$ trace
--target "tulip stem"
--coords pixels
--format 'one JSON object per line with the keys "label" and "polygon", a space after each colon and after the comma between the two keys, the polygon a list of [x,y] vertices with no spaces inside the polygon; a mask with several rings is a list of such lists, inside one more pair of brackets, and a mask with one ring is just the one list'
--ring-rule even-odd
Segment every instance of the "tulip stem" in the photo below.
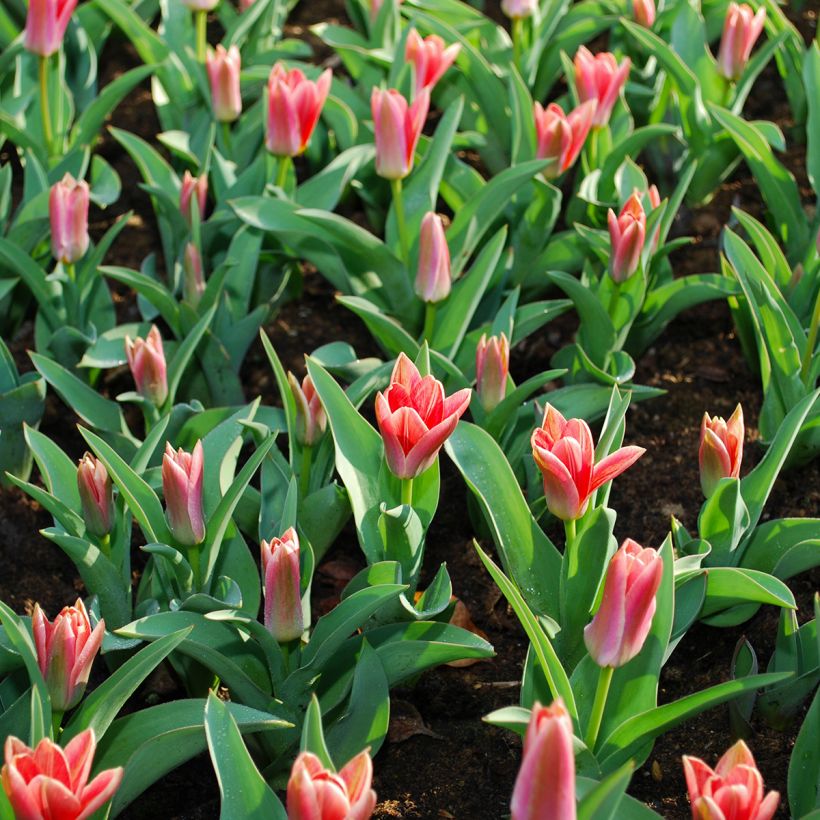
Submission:
{"label": "tulip stem", "polygon": [[413,479],[411,478],[401,480],[401,501],[403,505],[412,506],[413,488]]}
{"label": "tulip stem", "polygon": [[407,227],[405,217],[402,188],[402,180],[400,179],[391,179],[391,187],[399,236],[400,241],[401,253],[405,265],[409,264],[409,238],[407,234]]}
{"label": "tulip stem", "polygon": [[804,351],[801,369],[801,378],[808,388],[808,380],[813,359],[814,350],[817,342],[818,330],[820,323],[820,291],[816,299],[811,319],[806,346]]}
{"label": "tulip stem", "polygon": [[620,283],[616,281],[610,276],[612,287],[612,289],[607,310],[608,314],[612,320],[614,327],[615,325],[615,315],[620,297]]}
{"label": "tulip stem", "polygon": [[276,185],[284,191],[287,183],[290,160],[290,156],[282,155],[279,159],[277,174]]}
{"label": "tulip stem", "polygon": [[565,528],[566,546],[568,550],[570,545],[574,543],[576,539],[576,520],[574,519],[564,521]]}
{"label": "tulip stem", "polygon": [[60,711],[54,710],[52,712],[52,733],[54,741],[57,742],[60,736],[62,719],[64,713]]}
{"label": "tulip stem", "polygon": [[40,103],[44,138],[46,143],[47,153],[50,157],[52,149],[53,134],[51,125],[48,84],[48,56],[40,56],[39,65]]}
{"label": "tulip stem", "polygon": [[600,672],[593,705],[585,741],[588,749],[593,752],[597,741],[608,694],[615,668],[610,666],[600,667]]}
{"label": "tulip stem", "polygon": [[302,455],[299,479],[299,495],[301,499],[305,498],[308,492],[312,457],[312,446],[307,444],[302,446]]}
{"label": "tulip stem", "polygon": [[207,37],[207,11],[195,11],[196,38],[196,52],[198,62],[205,64],[206,59]]}
{"label": "tulip stem", "polygon": [[191,567],[193,576],[193,592],[196,592],[200,586],[200,558],[199,545],[195,544],[189,549],[188,554],[189,563]]}
{"label": "tulip stem", "polygon": [[514,65],[518,66],[521,57],[523,30],[523,18],[519,17],[514,17],[512,20],[512,29],[513,59]]}
{"label": "tulip stem", "polygon": [[437,307],[436,303],[431,302],[427,302],[425,308],[425,317],[422,337],[422,341],[426,340],[429,343],[432,339]]}
{"label": "tulip stem", "polygon": [[232,153],[232,147],[230,122],[224,121],[222,123],[223,148],[227,156]]}

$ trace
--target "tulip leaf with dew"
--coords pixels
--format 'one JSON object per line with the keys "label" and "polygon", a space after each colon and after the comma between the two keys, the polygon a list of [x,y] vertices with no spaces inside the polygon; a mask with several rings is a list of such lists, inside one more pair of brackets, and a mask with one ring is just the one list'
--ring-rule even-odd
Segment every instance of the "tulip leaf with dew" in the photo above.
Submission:
{"label": "tulip leaf with dew", "polygon": [[820,781],[820,748],[817,743],[817,726],[820,721],[820,689],[815,694],[811,705],[804,719],[793,748],[788,769],[788,796],[789,806],[792,816],[805,818],[814,817],[820,809],[820,791],[817,786]]}

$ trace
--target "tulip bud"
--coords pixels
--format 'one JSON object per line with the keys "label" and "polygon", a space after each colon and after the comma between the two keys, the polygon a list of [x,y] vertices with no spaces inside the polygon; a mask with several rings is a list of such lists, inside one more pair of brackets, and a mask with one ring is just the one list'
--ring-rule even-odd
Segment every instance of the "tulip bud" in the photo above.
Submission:
{"label": "tulip bud", "polygon": [[287,156],[294,157],[304,152],[308,145],[329,92],[332,78],[331,69],[325,70],[315,82],[309,81],[299,69],[287,70],[278,62],[272,69],[268,82],[268,113],[266,143],[267,150],[279,157]]}
{"label": "tulip bud", "polygon": [[67,172],[63,178],[52,186],[49,197],[49,212],[51,231],[51,241],[52,255],[63,264],[74,264],[86,254],[89,244],[88,223],[89,197],[89,187],[87,182],[76,180]]}
{"label": "tulip bud", "polygon": [[609,271],[613,280],[618,283],[625,281],[638,270],[645,241],[646,217],[639,195],[636,191],[625,204],[617,218],[611,208],[608,213],[608,223],[611,245]]}
{"label": "tulip bud", "polygon": [[167,442],[162,464],[162,483],[166,509],[166,518],[173,537],[183,546],[193,546],[203,542],[206,532],[202,503],[203,461],[203,450],[201,440],[197,442],[191,454],[180,449],[176,451]]}
{"label": "tulip bud", "polygon": [[430,99],[429,89],[422,89],[410,107],[400,92],[394,89],[383,90],[374,87],[371,96],[371,109],[374,125],[376,152],[376,173],[386,179],[401,179],[407,176],[413,168],[415,150],[428,112]]}
{"label": "tulip bud", "polygon": [[755,14],[752,8],[744,3],[730,2],[727,12],[717,60],[720,71],[728,80],[735,80],[740,77],[748,63],[752,50],[763,29],[766,18],[766,9],[762,5]]}
{"label": "tulip bud", "polygon": [[419,255],[417,273],[415,281],[415,292],[423,301],[433,303],[446,299],[451,289],[451,264],[449,250],[441,217],[433,212],[428,212],[422,220],[419,239]]}
{"label": "tulip bud", "polygon": [[534,103],[534,114],[537,143],[536,158],[550,160],[550,164],[541,172],[546,179],[554,179],[567,170],[574,164],[582,148],[590,130],[597,104],[593,99],[582,104],[566,116],[558,104],[550,103],[545,110],[538,102]]}
{"label": "tulip bud", "polygon": [[46,682],[53,710],[62,713],[78,705],[85,691],[94,659],[101,645],[105,629],[104,621],[100,620],[92,630],[86,609],[82,601],[78,598],[75,606],[64,608],[54,620],[53,624],[49,622],[39,605],[35,605],[32,617],[32,628],[39,667]]}
{"label": "tulip bud", "polygon": [[199,221],[204,220],[207,201],[208,185],[208,176],[204,174],[199,177],[194,177],[187,169],[183,176],[180,193],[180,210],[188,226],[192,225],[192,202],[196,201],[199,211]]}
{"label": "tulip bud", "polygon": [[168,396],[166,364],[161,335],[156,325],[152,326],[146,339],[138,338],[133,342],[127,334],[125,338],[125,350],[127,359],[135,384],[138,393],[158,407],[164,404]]}
{"label": "tulip bud", "polygon": [[82,506],[83,517],[89,533],[99,538],[106,536],[111,530],[113,507],[113,493],[111,480],[103,463],[97,459],[90,453],[86,452],[80,461],[77,472],[78,488]]}
{"label": "tulip bud", "polygon": [[476,391],[483,407],[488,412],[495,408],[505,397],[509,367],[509,344],[506,336],[503,332],[498,336],[491,336],[489,340],[483,333],[476,350]]}
{"label": "tulip bud", "polygon": [[512,19],[521,19],[531,17],[538,7],[538,0],[502,0],[501,5],[501,9],[506,16]]}
{"label": "tulip bud", "polygon": [[405,58],[408,62],[412,62],[415,68],[415,93],[417,94],[424,88],[432,89],[452,64],[460,52],[461,46],[457,43],[445,48],[443,39],[437,35],[430,35],[423,39],[415,29],[411,29],[407,38]]}
{"label": "tulip bud", "polygon": [[611,113],[629,74],[631,62],[627,57],[619,66],[614,55],[608,52],[593,55],[585,46],[581,46],[574,59],[576,88],[580,102],[596,100],[597,105],[593,119],[593,126],[602,126],[608,123]]}
{"label": "tulip bud", "polygon": [[193,307],[197,306],[205,289],[205,284],[202,259],[196,244],[188,242],[185,247],[183,258],[183,269],[184,273],[183,288],[185,298]]}
{"label": "tulip bud", "polygon": [[727,423],[722,417],[711,417],[705,412],[701,423],[699,455],[700,480],[703,493],[706,498],[711,497],[721,479],[729,477],[738,478],[742,459],[745,429],[741,405],[739,403]]}
{"label": "tulip bud", "polygon": [[261,558],[264,594],[264,622],[266,627],[278,642],[282,643],[299,639],[304,631],[300,584],[300,552],[298,535],[291,526],[281,538],[273,538],[270,542],[261,540]]}
{"label": "tulip bud", "polygon": [[210,83],[212,104],[215,118],[220,122],[234,122],[239,116],[242,109],[242,103],[240,89],[240,76],[241,58],[237,45],[232,45],[227,51],[222,45],[218,45],[215,51],[209,53],[206,60],[206,67]]}
{"label": "tulip bud", "polygon": [[255,0],[239,0],[239,9],[242,13],[246,11],[253,6]]}
{"label": "tulip bud", "polygon": [[301,386],[293,373],[288,372],[287,376],[289,385],[296,404],[296,439],[302,445],[312,446],[318,442],[326,430],[327,422],[327,417],[310,375],[306,375],[303,380]]}
{"label": "tulip bud", "polygon": [[621,667],[636,656],[642,648],[649,632],[656,607],[656,594],[663,575],[663,561],[658,552],[650,548],[645,549],[631,539],[626,539],[611,560],[607,570],[601,604],[592,621],[584,630],[584,641],[591,657],[600,667]]}
{"label": "tulip bud", "polygon": [[632,11],[635,22],[644,27],[649,28],[653,26],[656,16],[656,9],[654,0],[632,0]]}
{"label": "tulip bud", "polygon": [[64,38],[69,21],[77,5],[77,0],[29,0],[25,30],[24,45],[27,50],[42,57],[47,57],[59,50]]}

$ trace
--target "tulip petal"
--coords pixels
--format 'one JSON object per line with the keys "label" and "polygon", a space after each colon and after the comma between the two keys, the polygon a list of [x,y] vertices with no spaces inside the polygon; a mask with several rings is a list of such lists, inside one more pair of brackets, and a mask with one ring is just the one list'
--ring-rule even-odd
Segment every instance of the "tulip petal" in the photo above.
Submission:
{"label": "tulip petal", "polygon": [[590,492],[594,492],[599,487],[618,476],[633,464],[646,452],[645,448],[636,446],[626,446],[609,455],[596,465],[593,470]]}

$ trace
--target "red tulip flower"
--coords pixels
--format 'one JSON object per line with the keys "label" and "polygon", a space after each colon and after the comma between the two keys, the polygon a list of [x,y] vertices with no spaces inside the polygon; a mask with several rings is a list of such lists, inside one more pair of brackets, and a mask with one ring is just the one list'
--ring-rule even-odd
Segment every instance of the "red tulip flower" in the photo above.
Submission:
{"label": "red tulip flower", "polygon": [[419,239],[419,253],[417,273],[415,281],[415,291],[419,298],[428,303],[436,303],[447,298],[451,290],[451,260],[442,220],[439,215],[431,211],[425,214],[421,224]]}
{"label": "red tulip flower", "polygon": [[485,333],[481,335],[476,352],[476,391],[483,407],[488,412],[495,408],[505,397],[509,370],[509,344],[506,336],[503,332],[498,336],[492,336],[488,339]]}
{"label": "red tulip flower", "polygon": [[408,34],[404,58],[415,66],[415,94],[426,88],[431,90],[454,62],[461,49],[461,45],[457,43],[446,47],[443,39],[435,34],[422,38],[414,28]]}
{"label": "red tulip flower", "polygon": [[300,552],[299,541],[296,531],[291,527],[279,538],[273,538],[270,542],[261,540],[261,559],[264,595],[264,624],[278,642],[286,642],[299,639],[304,631],[303,616],[300,587]]}
{"label": "red tulip flower", "polygon": [[47,57],[58,51],[63,41],[68,24],[79,0],[29,0],[25,30],[24,45],[27,50],[42,57]]}
{"label": "red tulip flower", "polygon": [[132,341],[129,336],[125,335],[125,353],[135,384],[138,393],[158,407],[165,403],[168,395],[167,374],[167,368],[161,336],[157,327],[153,324],[145,340],[139,337]]}
{"label": "red tulip flower", "polygon": [[226,50],[222,45],[218,45],[215,51],[210,52],[206,60],[206,65],[211,91],[212,106],[216,120],[220,122],[234,122],[239,116],[242,109],[242,103],[240,89],[240,77],[241,59],[239,50],[235,44]]}
{"label": "red tulip flower", "polygon": [[534,114],[537,144],[536,153],[537,158],[550,160],[550,164],[541,173],[548,179],[554,179],[571,167],[579,155],[590,130],[597,105],[597,101],[591,100],[580,105],[567,116],[557,103],[550,103],[545,109],[538,103],[534,103]]}
{"label": "red tulip flower", "polygon": [[734,80],[740,77],[749,61],[752,49],[763,30],[766,18],[766,9],[762,5],[756,13],[748,4],[731,2],[727,11],[717,61],[721,72],[728,80]]}
{"label": "red tulip flower", "polygon": [[52,186],[49,197],[49,213],[51,232],[51,248],[53,257],[64,264],[73,264],[83,258],[89,246],[88,217],[90,192],[88,183],[82,180],[76,180],[67,172],[63,178]]}
{"label": "red tulip flower", "polygon": [[656,11],[655,0],[632,0],[632,9],[634,21],[646,28],[652,28],[656,17]]}
{"label": "red tulip flower", "polygon": [[187,169],[183,176],[180,192],[180,211],[189,227],[192,223],[192,216],[191,209],[194,202],[198,207],[198,213],[200,222],[204,219],[207,202],[208,182],[207,174],[203,174],[199,177],[194,177]]}
{"label": "red tulip flower", "polygon": [[296,440],[303,445],[311,446],[317,443],[325,432],[327,424],[327,416],[310,375],[306,375],[300,385],[297,378],[289,371],[287,375],[289,385],[296,404]]}
{"label": "red tulip flower", "polygon": [[203,510],[203,449],[201,441],[197,442],[191,454],[180,449],[176,450],[167,442],[162,464],[162,479],[163,493],[166,505],[166,516],[169,528],[175,539],[184,546],[193,546],[202,542],[206,533]]}
{"label": "red tulip flower", "polygon": [[112,483],[104,464],[87,451],[80,461],[77,471],[77,480],[83,516],[88,532],[100,538],[108,534],[111,530],[113,513],[113,496]]}
{"label": "red tulip flower", "polygon": [[371,109],[374,125],[376,152],[376,173],[386,179],[402,179],[408,175],[413,167],[415,150],[428,113],[430,98],[428,89],[421,89],[411,106],[407,101],[396,89],[382,90],[374,87],[371,96]]}
{"label": "red tulip flower", "polygon": [[615,282],[621,283],[633,275],[639,268],[646,237],[646,216],[639,193],[635,191],[625,204],[617,217],[611,208],[608,212],[608,225],[611,247],[609,272]]}
{"label": "red tulip flower", "polygon": [[608,52],[593,55],[585,46],[581,46],[576,54],[574,61],[575,71],[575,82],[580,102],[592,100],[598,101],[592,125],[603,126],[608,122],[615,104],[627,79],[632,62],[627,57],[619,66],[614,55]]}
{"label": "red tulip flower", "polygon": [[728,421],[718,416],[712,418],[704,412],[700,433],[699,462],[701,486],[705,497],[709,498],[714,492],[720,480],[727,477],[738,478],[741,466],[745,431],[742,409],[739,403]]}

